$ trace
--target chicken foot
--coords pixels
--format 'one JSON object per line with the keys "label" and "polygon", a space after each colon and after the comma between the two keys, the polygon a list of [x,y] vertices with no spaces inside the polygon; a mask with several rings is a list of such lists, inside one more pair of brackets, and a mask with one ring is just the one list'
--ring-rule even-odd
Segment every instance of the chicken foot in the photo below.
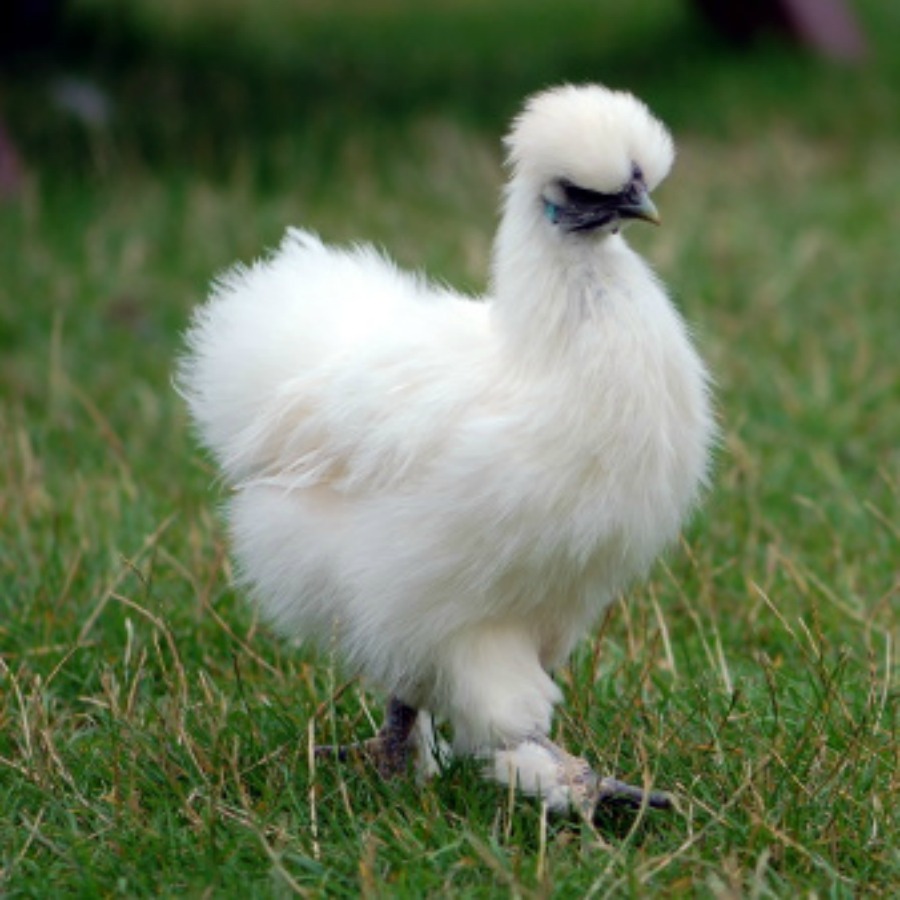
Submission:
{"label": "chicken foot", "polygon": [[[524,793],[542,797],[554,812],[576,811],[592,821],[605,807],[624,806],[637,809],[645,805],[653,809],[671,809],[673,804],[670,796],[663,792],[649,791],[608,776],[599,776],[583,758],[572,755],[542,734],[534,734],[514,748],[495,751],[485,774],[492,779],[508,785],[512,780]],[[417,750],[415,732],[419,711],[393,696],[388,704],[384,723],[375,736],[367,740],[344,745],[320,745],[315,748],[316,757],[335,757],[340,760],[359,759],[372,764],[383,779],[388,780],[408,774],[415,761]]]}
{"label": "chicken foot", "polygon": [[625,806],[637,809],[644,805],[654,809],[669,809],[673,805],[670,796],[662,792],[648,791],[611,777],[602,777],[596,774],[585,759],[571,755],[542,734],[534,734],[514,748],[496,751],[488,775],[503,783],[515,782],[524,793],[542,797],[553,812],[575,811],[592,821],[601,810],[614,806]]}
{"label": "chicken foot", "polygon": [[415,742],[411,739],[419,711],[393,696],[388,704],[384,723],[373,738],[344,745],[320,745],[315,748],[316,757],[335,757],[340,760],[361,759],[372,763],[382,778],[386,780],[407,774],[414,758]]}

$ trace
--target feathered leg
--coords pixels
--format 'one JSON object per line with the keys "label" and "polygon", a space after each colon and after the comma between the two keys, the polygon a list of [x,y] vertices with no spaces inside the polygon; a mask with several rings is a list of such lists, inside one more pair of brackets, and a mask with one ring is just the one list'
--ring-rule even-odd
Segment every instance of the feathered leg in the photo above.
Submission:
{"label": "feathered leg", "polygon": [[533,636],[519,628],[501,624],[469,633],[444,648],[449,689],[446,703],[454,729],[457,748],[486,760],[485,776],[503,784],[516,786],[524,793],[542,798],[555,813],[575,811],[591,819],[602,806],[613,804],[667,808],[672,804],[666,795],[644,790],[595,773],[584,759],[572,755],[548,739],[553,706],[560,696],[559,690],[541,664],[539,652]]}
{"label": "feathered leg", "polygon": [[[514,747],[495,751],[486,770],[487,776],[503,784],[514,784],[524,793],[544,799],[552,811],[559,813],[576,812],[591,820],[605,806],[622,805],[638,808],[643,805],[656,809],[671,809],[672,801],[666,793],[644,790],[613,778],[598,776],[584,759],[573,755],[554,743],[546,735],[535,733]],[[421,777],[426,778],[436,773],[440,760],[446,759],[449,750],[437,742],[431,729],[429,717],[394,697],[389,702],[384,723],[374,738],[341,746],[324,745],[316,747],[317,756],[335,757],[341,760],[360,759],[373,765],[384,780],[407,775],[415,762]]]}
{"label": "feathered leg", "polygon": [[653,809],[667,809],[672,807],[671,798],[666,793],[644,790],[613,778],[598,776],[584,759],[570,754],[542,734],[534,734],[511,749],[496,750],[486,773],[503,784],[514,784],[525,793],[541,797],[554,812],[575,811],[592,820],[603,807],[614,805],[625,805],[636,809],[645,804]]}

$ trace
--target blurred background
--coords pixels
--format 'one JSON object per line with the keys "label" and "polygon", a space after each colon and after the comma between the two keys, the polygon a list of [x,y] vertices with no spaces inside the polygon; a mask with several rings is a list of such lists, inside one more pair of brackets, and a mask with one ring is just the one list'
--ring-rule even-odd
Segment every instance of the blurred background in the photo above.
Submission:
{"label": "blurred background", "polygon": [[[766,472],[761,491],[828,497],[827,478],[848,478],[865,493],[881,491],[883,471],[895,469],[896,427],[884,404],[898,397],[894,353],[900,184],[896,170],[900,133],[900,5],[877,1],[789,0],[734,7],[711,0],[651,0],[630,6],[599,0],[444,0],[426,5],[401,0],[256,0],[9,0],[3,7],[0,44],[0,385],[8,435],[10,418],[42,444],[48,479],[107,462],[110,449],[128,470],[136,466],[150,507],[184,490],[192,450],[168,379],[182,327],[214,274],[236,259],[248,261],[275,244],[289,223],[318,229],[328,241],[374,240],[400,260],[472,291],[484,289],[502,179],[500,137],[526,94],[559,81],[595,80],[637,92],[674,131],[680,162],[659,196],[666,227],[631,233],[678,297],[717,373],[726,431],[734,447],[753,446],[735,458]],[[802,484],[817,453],[826,483]],[[822,13],[837,6],[848,18],[831,28]],[[145,465],[163,454],[167,465]]]}
{"label": "blurred background", "polygon": [[[635,92],[671,127],[680,152],[673,174],[655,195],[665,225],[628,234],[670,287],[714,373],[723,438],[709,499],[684,544],[637,594],[660,600],[672,646],[662,655],[653,619],[618,615],[604,633],[604,681],[575,704],[586,735],[654,665],[641,735],[651,735],[666,681],[687,672],[700,695],[687,691],[655,753],[672,782],[711,759],[695,710],[719,708],[737,747],[703,789],[730,797],[743,751],[797,763],[821,728],[821,759],[858,759],[865,785],[804,769],[828,804],[829,832],[813,821],[807,789],[791,776],[754,786],[732,813],[755,823],[752,796],[762,797],[780,848],[785,884],[839,884],[890,891],[890,843],[861,850],[860,833],[886,835],[880,812],[897,805],[886,767],[897,752],[882,733],[853,731],[895,687],[900,499],[900,311],[900,3],[879,0],[734,4],[681,0],[433,0],[3,0],[0,32],[0,661],[21,691],[0,692],[0,761],[20,760],[2,819],[19,827],[46,801],[50,840],[14,839],[20,888],[55,867],[107,893],[124,865],[115,839],[95,843],[97,883],[85,877],[74,847],[115,812],[120,841],[150,842],[147,797],[181,782],[158,762],[248,728],[242,719],[183,731],[165,714],[179,665],[189,674],[179,689],[208,711],[247,703],[270,729],[251,756],[294,741],[335,683],[263,632],[231,583],[213,470],[193,441],[170,379],[183,328],[217,271],[263,254],[292,223],[317,230],[329,241],[374,240],[401,262],[474,293],[485,289],[503,174],[500,139],[526,94],[560,81],[598,81]],[[165,877],[215,879],[222,859],[199,861],[154,834],[166,867],[128,870],[152,894]],[[68,780],[25,752],[41,742],[28,727],[53,720]],[[135,660],[156,642],[131,698],[144,724],[122,727],[109,684],[137,682]],[[725,850],[704,861],[699,847],[666,870],[690,883],[720,866]],[[748,831],[721,826],[739,872],[759,866]],[[785,731],[766,703],[790,682],[799,723]],[[272,788],[272,809],[284,803],[291,833],[305,841],[304,799],[294,808],[282,785]],[[133,810],[106,789],[120,775],[142,785]],[[841,659],[839,704],[819,679],[828,659]],[[363,695],[348,691],[337,705],[337,716],[362,717]],[[186,789],[172,787],[171,801],[202,835]],[[253,838],[242,864],[264,869],[270,861]],[[309,868],[292,876],[320,888],[325,875]],[[809,622],[810,657],[805,639],[782,625]],[[88,746],[99,754],[96,772],[82,766]],[[361,862],[347,849],[351,883]],[[116,758],[116,778],[101,760]]]}
{"label": "blurred background", "polygon": [[[599,80],[640,94],[680,137],[683,162],[676,184],[725,182],[715,214],[742,222],[762,214],[761,190],[773,215],[800,216],[797,200],[827,203],[835,194],[812,181],[821,174],[831,186],[845,176],[850,197],[870,223],[897,210],[886,198],[877,161],[891,155],[897,132],[900,14],[895,5],[863,0],[851,7],[858,33],[824,53],[798,43],[770,9],[792,5],[768,0],[743,16],[716,0],[649,0],[633,11],[596,0],[493,2],[446,0],[423,7],[403,0],[348,0],[344,3],[222,0],[7,0],[0,21],[0,234],[7,249],[0,284],[0,334],[8,373],[19,347],[33,354],[36,327],[46,340],[53,316],[81,334],[87,317],[121,328],[119,344],[137,327],[168,338],[211,271],[272,244],[288,221],[318,227],[329,237],[383,239],[406,264],[435,266],[471,286],[482,286],[497,200],[499,136],[526,93],[561,80]],[[754,267],[725,273],[726,291],[749,290]],[[695,228],[691,203],[675,211],[672,232]],[[798,219],[807,240],[823,218],[812,210]],[[725,238],[707,217],[702,244]],[[65,270],[65,276],[30,257],[46,253]],[[798,7],[828,7],[835,0],[791,0]],[[741,168],[766,164],[776,169],[771,178]],[[688,272],[702,262],[681,257]],[[794,227],[782,239],[803,238]]]}

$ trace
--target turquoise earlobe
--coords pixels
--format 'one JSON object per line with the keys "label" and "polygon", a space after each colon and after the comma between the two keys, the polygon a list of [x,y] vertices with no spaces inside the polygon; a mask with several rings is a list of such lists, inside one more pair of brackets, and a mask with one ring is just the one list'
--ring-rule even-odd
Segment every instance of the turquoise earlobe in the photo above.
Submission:
{"label": "turquoise earlobe", "polygon": [[559,207],[550,201],[545,199],[544,202],[544,212],[547,219],[552,223],[557,224],[559,220]]}

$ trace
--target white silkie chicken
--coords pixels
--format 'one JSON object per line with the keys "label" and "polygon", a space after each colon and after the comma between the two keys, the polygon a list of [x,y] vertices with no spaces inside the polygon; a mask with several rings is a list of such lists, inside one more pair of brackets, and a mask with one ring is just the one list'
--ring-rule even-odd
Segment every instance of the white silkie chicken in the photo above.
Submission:
{"label": "white silkie chicken", "polygon": [[336,648],[346,665],[390,697],[385,726],[363,745],[384,775],[402,772],[414,756],[427,765],[432,745],[426,711],[451,724],[455,751],[484,758],[488,776],[542,797],[555,811],[573,807],[590,814],[598,801],[614,798],[664,805],[664,797],[595,776],[584,761],[565,752],[547,738],[559,690],[551,676],[607,605],[676,535],[704,482],[713,430],[704,368],[662,286],[619,233],[631,220],[659,221],[648,193],[666,176],[674,157],[666,128],[634,96],[597,86],[563,86],[530,98],[506,140],[511,174],[494,252],[491,295],[478,302],[399,271],[373,248],[331,249],[310,233],[291,230],[272,258],[227,272],[193,320],[178,380],[200,432],[234,489],[229,521],[240,570],[266,617],[281,633]]}

